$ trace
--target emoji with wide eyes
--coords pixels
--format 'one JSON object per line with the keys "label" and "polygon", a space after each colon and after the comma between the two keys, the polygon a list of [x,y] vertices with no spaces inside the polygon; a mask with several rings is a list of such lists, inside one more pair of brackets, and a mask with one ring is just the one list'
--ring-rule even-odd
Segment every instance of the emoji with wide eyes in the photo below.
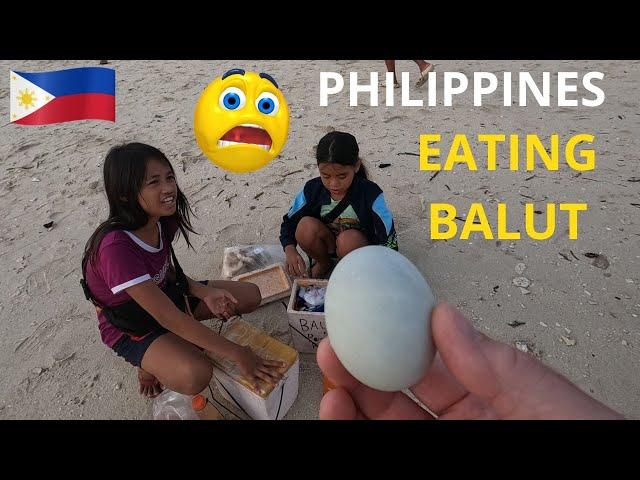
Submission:
{"label": "emoji with wide eyes", "polygon": [[205,88],[196,105],[194,116],[194,130],[197,143],[207,158],[214,164],[232,173],[245,173],[255,171],[265,166],[277,156],[287,141],[289,122],[289,112],[286,101],[275,80],[269,75],[265,73],[246,72],[241,69],[232,69],[216,79]]}

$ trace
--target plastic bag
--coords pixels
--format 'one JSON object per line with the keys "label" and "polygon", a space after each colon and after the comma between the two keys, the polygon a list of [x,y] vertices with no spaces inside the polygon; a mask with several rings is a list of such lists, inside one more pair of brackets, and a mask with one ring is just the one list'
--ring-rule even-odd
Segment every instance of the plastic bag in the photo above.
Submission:
{"label": "plastic bag", "polygon": [[298,293],[299,296],[304,299],[305,302],[312,307],[316,307],[324,304],[326,289],[325,287],[313,286],[307,287],[301,287]]}
{"label": "plastic bag", "polygon": [[248,245],[246,246],[235,246],[225,248],[224,252],[222,270],[221,274],[223,279],[229,279],[241,274],[261,269],[277,263],[285,264],[285,256],[283,248],[279,245]]}
{"label": "plastic bag", "polygon": [[198,416],[192,407],[192,400],[193,396],[185,395],[166,389],[162,393],[155,398],[153,404],[153,420],[199,420]]}

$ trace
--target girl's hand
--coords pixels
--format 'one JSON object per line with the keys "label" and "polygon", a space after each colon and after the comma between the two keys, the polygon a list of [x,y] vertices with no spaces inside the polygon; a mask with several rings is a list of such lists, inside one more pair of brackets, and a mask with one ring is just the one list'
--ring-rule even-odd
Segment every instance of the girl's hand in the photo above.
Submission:
{"label": "girl's hand", "polygon": [[306,277],[306,265],[304,261],[298,252],[294,249],[290,250],[287,250],[285,257],[285,267],[288,274],[293,277],[296,276],[302,277]]}
{"label": "girl's hand", "polygon": [[212,287],[202,299],[213,314],[226,320],[237,314],[236,306],[238,302],[232,294],[225,290]]}
{"label": "girl's hand", "polygon": [[283,377],[278,369],[285,366],[284,362],[276,361],[266,360],[258,356],[248,347],[243,347],[239,346],[237,355],[235,359],[243,376],[251,382],[254,387],[257,387],[257,380],[260,379],[270,384],[275,385]]}

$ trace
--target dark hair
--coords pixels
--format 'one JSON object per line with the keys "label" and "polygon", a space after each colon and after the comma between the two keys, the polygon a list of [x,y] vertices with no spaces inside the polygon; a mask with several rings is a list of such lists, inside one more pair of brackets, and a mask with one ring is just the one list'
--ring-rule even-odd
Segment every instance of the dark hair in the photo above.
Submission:
{"label": "dark hair", "polygon": [[367,177],[366,170],[362,161],[359,157],[359,148],[356,140],[354,136],[346,132],[332,131],[321,138],[316,149],[316,156],[317,164],[326,163],[334,163],[346,166],[355,166],[359,159],[361,162],[360,168],[356,174],[366,179]]}
{"label": "dark hair", "polygon": [[[129,143],[111,148],[106,156],[103,169],[104,184],[109,206],[109,215],[106,221],[100,224],[91,236],[86,244],[82,260],[82,270],[84,274],[87,262],[95,263],[100,243],[107,233],[114,230],[135,230],[145,225],[150,219],[139,203],[138,198],[145,177],[148,160],[156,159],[165,162],[175,175],[175,172],[167,157],[157,148],[141,143]],[[176,220],[179,230],[183,235],[188,246],[192,248],[187,232],[197,233],[192,229],[189,215],[193,213],[184,193],[177,187],[176,212],[171,216]]]}

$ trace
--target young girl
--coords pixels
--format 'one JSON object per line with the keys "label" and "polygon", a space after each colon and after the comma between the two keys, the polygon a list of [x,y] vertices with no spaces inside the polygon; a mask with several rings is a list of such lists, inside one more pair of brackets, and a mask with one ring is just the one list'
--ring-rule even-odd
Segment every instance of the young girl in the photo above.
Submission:
{"label": "young girl", "polygon": [[190,248],[188,232],[195,233],[190,224],[190,205],[177,185],[174,171],[166,156],[156,148],[138,143],[131,143],[110,149],[104,164],[104,184],[110,208],[108,220],[100,224],[87,243],[82,261],[84,294],[96,305],[102,341],[120,356],[137,368],[141,394],[150,397],[158,396],[163,386],[184,394],[198,394],[209,384],[212,374],[212,365],[202,350],[216,352],[235,361],[244,375],[255,383],[258,378],[273,383],[282,376],[277,370],[282,364],[258,358],[248,347],[242,347],[225,339],[198,321],[214,317],[229,318],[234,315],[253,311],[261,301],[259,289],[251,283],[216,281],[195,282],[182,272],[170,245],[179,230]]}
{"label": "young girl", "polygon": [[291,276],[305,276],[305,262],[296,250],[297,243],[315,262],[310,275],[315,278],[325,275],[331,266],[331,257],[343,257],[354,249],[371,244],[384,245],[397,250],[396,233],[391,213],[386,205],[383,193],[379,186],[367,179],[366,172],[359,155],[359,148],[355,137],[348,133],[333,131],[324,136],[317,145],[316,156],[320,176],[307,182],[301,191],[297,194],[289,211],[283,218],[280,239],[286,255],[286,269]]}

